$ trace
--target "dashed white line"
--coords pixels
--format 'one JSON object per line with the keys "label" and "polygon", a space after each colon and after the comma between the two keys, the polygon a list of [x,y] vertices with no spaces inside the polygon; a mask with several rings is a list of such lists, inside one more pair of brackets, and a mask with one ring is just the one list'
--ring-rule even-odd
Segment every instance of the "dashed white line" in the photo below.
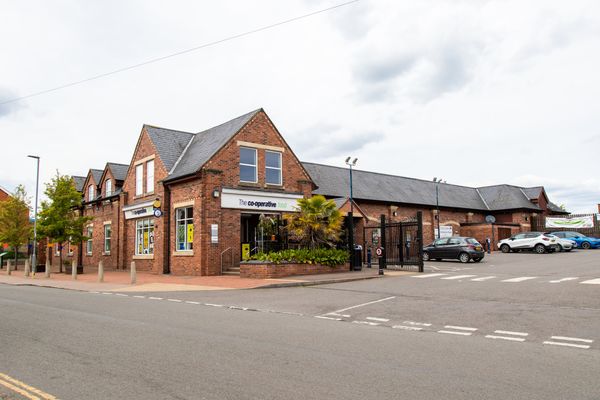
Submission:
{"label": "dashed white line", "polygon": [[526,340],[523,338],[515,337],[511,337],[495,335],[486,335],[485,338],[494,339],[506,340],[511,341],[523,342]]}
{"label": "dashed white line", "polygon": [[100,292],[98,291],[91,291],[88,293],[96,294],[100,294]]}
{"label": "dashed white line", "polygon": [[411,277],[416,278],[427,278],[441,276],[449,275],[445,273],[429,273],[431,274],[419,275],[414,275]]}
{"label": "dashed white line", "polygon": [[593,340],[589,339],[577,338],[572,337],[556,336],[551,336],[551,339],[558,340],[574,341],[588,343],[593,343]]}
{"label": "dashed white line", "polygon": [[127,297],[129,297],[129,295],[121,293],[115,293],[116,296]]}
{"label": "dashed white line", "polygon": [[197,305],[201,304],[200,302],[192,301],[185,301],[185,303],[189,304],[193,304]]}
{"label": "dashed white line", "polygon": [[583,345],[575,344],[560,342],[548,341],[544,341],[543,344],[561,346],[570,347],[586,349],[588,349],[591,347],[588,345]]}
{"label": "dashed white line", "polygon": [[443,328],[450,329],[461,330],[475,332],[473,331],[477,331],[477,328],[467,327],[455,326],[451,326],[447,325]]}
{"label": "dashed white line", "polygon": [[480,282],[496,278],[496,276],[486,276],[484,277],[483,277],[471,279],[471,281]]}
{"label": "dashed white line", "polygon": [[315,316],[315,318],[330,320],[340,321],[343,319],[339,318],[323,316]]}
{"label": "dashed white line", "polygon": [[142,298],[142,299],[146,298],[146,296],[140,295],[135,295],[131,297],[138,298]]}
{"label": "dashed white line", "polygon": [[455,275],[457,276],[453,276],[441,278],[441,279],[446,280],[456,280],[469,278],[477,276],[478,275]]}
{"label": "dashed white line", "polygon": [[403,321],[404,324],[412,325],[417,326],[422,326],[429,327],[433,324],[430,323],[427,323],[411,321]]}
{"label": "dashed white line", "polygon": [[561,279],[555,280],[548,281],[551,283],[560,283],[562,282],[576,280],[580,278],[576,277],[567,277]]}
{"label": "dashed white line", "polygon": [[469,336],[473,333],[471,332],[461,332],[455,331],[439,330],[438,333],[450,334],[457,335]]}
{"label": "dashed white line", "polygon": [[389,322],[389,319],[376,317],[366,317],[367,320],[382,322]]}
{"label": "dashed white line", "polygon": [[414,326],[399,325],[395,325],[391,327],[394,329],[401,329],[406,330],[419,331],[423,329],[422,327]]}
{"label": "dashed white line", "polygon": [[347,318],[348,318],[352,315],[346,314],[341,314],[333,312],[332,313],[328,313],[327,315],[331,315]]}
{"label": "dashed white line", "polygon": [[210,303],[206,303],[203,305],[214,307],[224,307],[223,305]]}
{"label": "dashed white line", "polygon": [[155,300],[163,300],[163,298],[161,297],[148,297],[148,299]]}
{"label": "dashed white line", "polygon": [[114,293],[108,292],[103,292],[100,294],[107,295],[111,295]]}
{"label": "dashed white line", "polygon": [[584,284],[596,284],[600,285],[600,278],[596,278],[598,279],[587,280],[579,283]]}
{"label": "dashed white line", "polygon": [[378,326],[381,324],[376,322],[363,321],[359,321],[355,320],[356,321],[352,321],[352,323],[367,325],[372,326]]}
{"label": "dashed white line", "polygon": [[515,335],[518,336],[527,336],[530,334],[523,332],[518,332],[501,330],[497,330],[493,332],[499,334]]}
{"label": "dashed white line", "polygon": [[515,283],[522,282],[528,280],[535,279],[538,277],[525,276],[524,277],[520,277],[503,280],[500,282]]}
{"label": "dashed white line", "polygon": [[172,302],[180,302],[178,303],[182,302],[182,300],[176,299],[169,299],[171,298],[167,299],[167,301]]}

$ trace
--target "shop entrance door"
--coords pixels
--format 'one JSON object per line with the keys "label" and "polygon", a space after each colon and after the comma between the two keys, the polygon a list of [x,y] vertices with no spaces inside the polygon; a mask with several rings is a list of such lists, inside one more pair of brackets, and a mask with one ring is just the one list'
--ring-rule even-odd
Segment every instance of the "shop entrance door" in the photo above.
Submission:
{"label": "shop entrance door", "polygon": [[241,214],[241,248],[242,260],[246,259],[251,255],[261,252],[265,252],[281,250],[281,239],[279,234],[280,218],[279,214],[249,214]]}

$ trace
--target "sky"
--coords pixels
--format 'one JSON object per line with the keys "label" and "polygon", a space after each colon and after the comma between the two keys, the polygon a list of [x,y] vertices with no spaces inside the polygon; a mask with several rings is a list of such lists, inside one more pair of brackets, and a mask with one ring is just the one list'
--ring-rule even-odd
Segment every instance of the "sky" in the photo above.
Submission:
{"label": "sky", "polygon": [[[41,156],[40,182],[48,182],[55,173],[85,176],[90,168],[103,169],[107,161],[129,163],[143,123],[192,132],[201,131],[262,106],[300,160],[342,166],[347,156],[358,157],[358,169],[431,180],[435,176],[457,185],[481,186],[505,183],[526,186],[544,185],[551,201],[577,213],[597,212],[600,195],[600,3],[596,1],[476,1],[435,1],[361,0],[345,6],[100,79],[0,105],[0,185],[10,190],[23,183],[31,196],[35,193],[35,163],[27,154]],[[0,0],[0,103],[216,41],[340,4],[348,0],[243,0],[204,1],[106,0],[101,2]]]}

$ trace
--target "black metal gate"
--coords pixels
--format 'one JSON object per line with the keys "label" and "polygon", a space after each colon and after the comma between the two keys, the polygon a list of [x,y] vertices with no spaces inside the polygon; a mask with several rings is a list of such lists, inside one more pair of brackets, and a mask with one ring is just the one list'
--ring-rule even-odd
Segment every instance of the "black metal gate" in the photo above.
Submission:
{"label": "black metal gate", "polygon": [[418,212],[415,218],[400,222],[386,222],[384,214],[381,217],[381,225],[374,227],[365,227],[363,230],[363,237],[365,245],[371,250],[373,261],[377,262],[375,255],[375,249],[379,247],[383,247],[383,267],[388,269],[411,270],[423,272],[423,266],[422,251],[423,247],[422,234],[422,213]]}

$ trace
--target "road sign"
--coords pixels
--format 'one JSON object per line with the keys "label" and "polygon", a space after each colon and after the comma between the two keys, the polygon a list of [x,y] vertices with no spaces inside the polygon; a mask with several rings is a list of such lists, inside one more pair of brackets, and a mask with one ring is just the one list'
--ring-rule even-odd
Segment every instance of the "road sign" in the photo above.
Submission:
{"label": "road sign", "polygon": [[383,255],[383,247],[377,247],[375,252],[378,257],[382,257]]}

